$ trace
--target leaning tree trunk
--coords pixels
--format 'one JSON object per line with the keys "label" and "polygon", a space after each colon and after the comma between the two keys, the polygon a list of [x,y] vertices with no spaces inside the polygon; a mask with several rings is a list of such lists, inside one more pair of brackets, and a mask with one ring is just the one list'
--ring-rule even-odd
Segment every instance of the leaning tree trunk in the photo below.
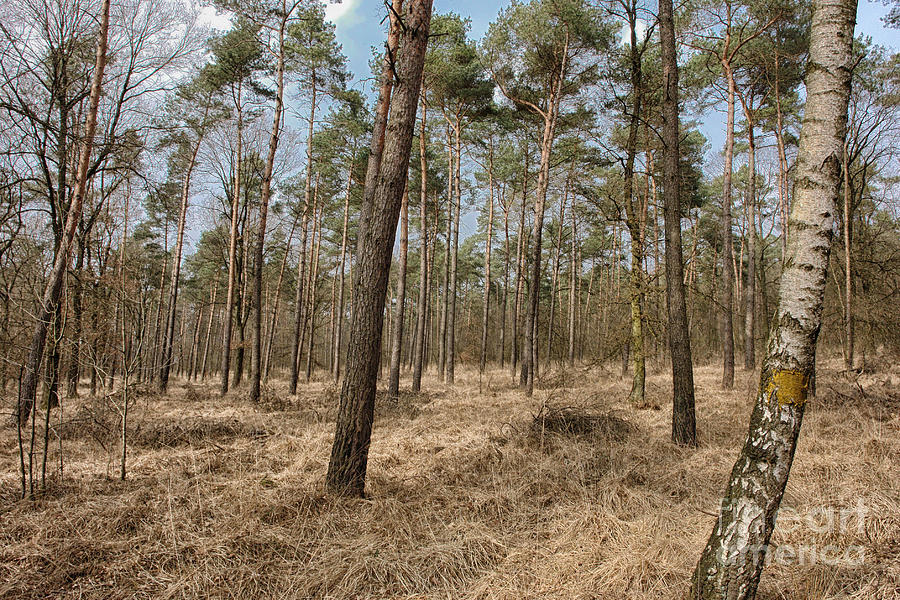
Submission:
{"label": "leaning tree trunk", "polygon": [[672,363],[673,395],[672,438],[674,443],[694,446],[696,442],[693,377],[689,327],[686,308],[684,284],[681,225],[680,177],[679,172],[679,140],[678,73],[672,0],[660,0],[659,4],[664,90],[662,110],[663,122],[663,190],[665,233],[666,288],[668,319],[669,344]]}
{"label": "leaning tree trunk", "polygon": [[98,41],[83,140],[78,163],[74,193],[69,209],[63,233],[40,304],[37,324],[33,333],[18,402],[18,425],[24,427],[33,409],[38,381],[38,376],[47,340],[48,329],[59,303],[65,273],[69,263],[72,246],[78,224],[81,218],[89,164],[95,133],[104,72],[107,60],[110,0],[102,0]]}
{"label": "leaning tree trunk", "polygon": [[841,157],[846,129],[852,65],[852,48],[856,0],[814,0],[808,72],[806,80],[807,97],[796,169],[796,194],[791,216],[787,258],[779,290],[779,304],[769,341],[747,440],[733,469],[716,524],[694,573],[691,597],[705,599],[752,599],[755,595],[776,516],[786,486],[803,417],[821,320],[833,224],[840,184]]}
{"label": "leaning tree trunk", "polygon": [[383,151],[378,171],[366,182],[375,188],[364,192],[366,202],[361,211],[360,244],[353,282],[353,313],[346,373],[341,393],[336,429],[326,480],[327,489],[340,495],[363,496],[374,409],[376,383],[380,361],[384,308],[392,251],[407,175],[411,144],[421,83],[432,8],[432,0],[410,0],[407,10],[403,10],[403,0],[394,0],[389,38],[397,40],[396,46],[388,45],[385,63],[388,78],[392,70],[389,64],[391,56],[398,76],[390,102],[389,118],[385,130]]}

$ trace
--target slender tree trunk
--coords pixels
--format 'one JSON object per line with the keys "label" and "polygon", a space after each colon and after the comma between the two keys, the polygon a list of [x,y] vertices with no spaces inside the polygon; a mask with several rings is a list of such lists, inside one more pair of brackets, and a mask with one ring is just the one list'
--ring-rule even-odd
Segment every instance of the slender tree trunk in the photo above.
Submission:
{"label": "slender tree trunk", "polygon": [[419,202],[420,224],[420,265],[419,294],[417,312],[415,353],[412,380],[412,391],[417,394],[421,388],[421,382],[424,365],[426,358],[426,326],[429,278],[428,259],[427,210],[427,133],[426,129],[427,121],[427,104],[426,91],[423,87],[421,94],[421,122],[419,138],[420,170],[420,198]]}
{"label": "slender tree trunk", "polygon": [[348,180],[345,195],[343,218],[341,247],[339,260],[340,270],[340,277],[338,289],[338,304],[336,328],[333,346],[334,351],[333,368],[333,378],[336,384],[340,378],[343,335],[343,326],[345,306],[345,273],[347,250],[347,242],[349,219],[349,207],[352,184],[352,159],[348,167]]}
{"label": "slender tree trunk", "polygon": [[[303,216],[301,230],[300,256],[298,262],[297,287],[295,300],[296,308],[296,316],[292,348],[291,362],[290,391],[292,395],[296,394],[297,384],[299,379],[300,357],[302,345],[303,330],[305,321],[304,284],[306,277],[305,271],[306,267],[307,217],[311,203],[313,166],[312,148],[317,97],[317,84],[316,73],[313,71],[311,81],[311,103],[310,116],[307,135],[306,154],[307,165],[305,183]],[[376,115],[376,125],[377,127],[380,113]]]}
{"label": "slender tree trunk", "polygon": [[570,258],[569,287],[568,318],[568,363],[569,367],[574,367],[576,347],[576,322],[578,302],[578,283],[581,278],[581,263],[578,256],[577,240],[576,208],[574,198],[570,212],[571,237]]}
{"label": "slender tree trunk", "polygon": [[644,341],[644,226],[643,211],[636,205],[634,177],[634,166],[637,153],[638,132],[641,121],[643,94],[641,54],[637,38],[637,4],[632,0],[628,13],[630,28],[630,57],[632,101],[624,174],[624,203],[626,211],[627,225],[631,239],[630,301],[631,325],[630,348],[633,366],[632,387],[628,398],[633,407],[645,407],[645,386],[646,370]]}
{"label": "slender tree trunk", "polygon": [[501,205],[503,209],[504,217],[504,260],[503,283],[503,290],[502,299],[500,305],[500,327],[499,346],[500,366],[502,369],[505,365],[506,337],[506,314],[509,301],[510,259],[509,220],[509,199],[503,200],[503,192],[501,192]]}
{"label": "slender tree trunk", "polygon": [[[720,309],[720,315],[723,351],[723,365],[722,386],[725,390],[733,388],[734,382],[733,283],[734,275],[732,263],[733,250],[732,225],[732,185],[735,107],[735,83],[730,63],[723,59],[722,65],[725,72],[728,86],[725,155],[721,225],[722,261]],[[724,53],[728,53],[728,36]]]}
{"label": "slender tree trunk", "polygon": [[450,123],[448,119],[447,127],[448,169],[447,210],[448,214],[447,219],[445,257],[444,263],[443,292],[441,307],[440,338],[439,355],[438,359],[439,367],[439,375],[442,380],[446,380],[445,376],[447,363],[448,331],[449,315],[452,232],[454,194],[453,181],[453,167],[454,159]]}
{"label": "slender tree trunk", "polygon": [[520,354],[519,337],[519,325],[524,284],[525,260],[525,217],[527,198],[528,164],[527,145],[524,154],[522,191],[522,202],[519,225],[517,233],[516,285],[512,321],[512,334],[511,339],[512,343],[511,362],[511,374],[515,380]]}
{"label": "slender tree trunk", "polygon": [[488,215],[485,245],[485,272],[483,304],[480,362],[479,373],[484,374],[487,358],[488,332],[490,309],[491,265],[491,250],[493,238],[494,198],[493,169],[493,136],[489,140],[488,173]]}
{"label": "slender tree trunk", "polygon": [[755,211],[756,199],[756,148],[754,130],[754,124],[748,111],[747,117],[749,149],[748,154],[748,159],[750,174],[746,212],[748,226],[746,286],[744,290],[745,310],[745,333],[744,346],[745,370],[751,371],[755,369],[755,324],[756,302],[756,239]]}
{"label": "slender tree trunk", "polygon": [[791,215],[791,235],[779,293],[779,305],[770,335],[746,442],[734,466],[718,518],[695,571],[691,590],[691,598],[741,600],[755,597],[767,549],[793,461],[805,407],[810,377],[814,369],[815,348],[821,321],[833,223],[838,200],[842,154],[847,125],[847,110],[851,79],[853,33],[856,10],[856,0],[814,0],[813,7],[809,62],[806,80],[807,97],[798,154],[795,201]]}
{"label": "slender tree trunk", "polygon": [[673,7],[672,0],[659,0],[659,12],[664,92],[662,109],[663,123],[663,192],[665,231],[666,290],[668,317],[669,345],[672,363],[673,398],[672,441],[676,444],[692,446],[696,444],[695,405],[690,336],[686,307],[684,281],[681,230],[682,211],[680,194],[679,153],[679,141],[678,74]]}
{"label": "slender tree trunk", "polygon": [[220,395],[224,396],[229,388],[229,374],[231,358],[234,308],[237,282],[237,259],[238,227],[240,219],[240,207],[243,129],[243,113],[241,99],[241,84],[238,83],[236,95],[237,101],[237,122],[235,160],[233,180],[233,192],[231,212],[228,264],[228,275],[223,332],[223,343],[222,350]]}
{"label": "slender tree trunk", "polygon": [[[374,408],[377,375],[379,368],[384,309],[393,243],[407,177],[410,150],[421,83],[432,8],[431,0],[410,0],[407,9],[403,10],[403,0],[394,0],[389,37],[400,43],[387,45],[397,69],[396,91],[390,99],[390,113],[384,136],[383,156],[379,151],[377,175],[367,179],[366,201],[361,212],[360,249],[355,270],[353,313],[346,374],[342,388],[334,441],[326,481],[327,488],[334,493],[353,496],[363,496]],[[385,58],[385,72],[390,70],[389,59]],[[383,87],[380,102],[386,103]],[[402,11],[403,28],[398,18]]]}
{"label": "slender tree trunk", "polygon": [[83,139],[76,175],[75,187],[67,215],[62,237],[41,300],[37,324],[33,333],[21,385],[18,404],[18,425],[24,427],[33,410],[40,368],[46,344],[48,329],[59,304],[65,273],[70,260],[72,246],[78,224],[81,218],[89,165],[95,133],[104,72],[107,60],[107,48],[109,24],[110,0],[102,0],[97,48]]}
{"label": "slender tree trunk", "polygon": [[[322,208],[318,208],[314,215],[315,220],[313,234],[314,239],[312,261],[310,268],[310,278],[308,287],[308,310],[309,336],[307,344],[307,349],[305,373],[305,382],[310,381],[314,358],[314,348],[316,324],[318,277],[318,271],[321,241],[321,232]],[[319,179],[317,174],[315,205],[317,204]]]}
{"label": "slender tree trunk", "polygon": [[461,213],[461,170],[460,166],[461,160],[461,132],[462,124],[458,115],[453,129],[455,136],[455,156],[454,167],[452,176],[454,183],[455,206],[453,219],[452,244],[450,263],[450,288],[448,294],[448,304],[447,341],[445,382],[453,385],[455,378],[457,297],[458,293],[458,259],[459,237],[459,225]]}
{"label": "slender tree trunk", "polygon": [[259,401],[262,375],[262,318],[263,314],[262,293],[262,278],[265,265],[264,254],[268,207],[275,159],[281,131],[281,123],[283,108],[285,59],[284,54],[284,36],[289,16],[283,2],[282,7],[285,14],[281,15],[280,27],[278,31],[278,49],[276,73],[276,89],[275,107],[267,157],[262,178],[261,187],[257,242],[255,247],[253,305],[254,312],[253,335],[253,345],[251,357],[250,400],[255,403]]}
{"label": "slender tree trunk", "polygon": [[844,259],[844,292],[845,296],[844,307],[844,319],[845,353],[844,358],[845,368],[849,373],[854,367],[854,326],[852,296],[853,292],[852,279],[851,249],[852,245],[852,188],[849,167],[849,152],[847,142],[845,142],[842,161],[843,197],[843,226],[842,231]]}
{"label": "slender tree trunk", "polygon": [[400,216],[400,236],[399,245],[400,253],[398,258],[397,273],[398,288],[397,293],[397,311],[393,328],[388,396],[395,400],[399,398],[399,385],[401,361],[402,344],[404,329],[405,306],[406,296],[406,278],[408,251],[408,187],[403,194]]}
{"label": "slender tree trunk", "polygon": [[205,380],[207,372],[207,368],[213,323],[215,319],[216,309],[216,299],[218,287],[218,279],[216,279],[211,293],[209,321],[207,325],[202,361],[200,369],[200,374],[201,380]]}
{"label": "slender tree trunk", "polygon": [[[165,393],[167,389],[171,366],[173,349],[180,274],[185,228],[190,195],[190,184],[197,157],[203,138],[203,133],[201,129],[193,146],[186,170],[181,192],[181,202],[177,233],[172,263],[172,273],[169,292],[168,310],[162,348],[162,357],[158,382],[159,393]],[[208,102],[202,119],[205,121],[209,112]]]}
{"label": "slender tree trunk", "polygon": [[[553,269],[551,277],[550,300],[550,304],[547,329],[547,351],[545,357],[545,364],[549,367],[551,359],[554,323],[557,304],[556,298],[559,285],[559,277],[561,253],[562,237],[564,224],[566,199],[565,197],[560,203],[560,209],[556,241],[554,245],[554,256]],[[566,189],[566,197],[569,189]]]}
{"label": "slender tree trunk", "polygon": [[548,109],[544,116],[544,125],[541,146],[541,160],[538,178],[534,211],[534,220],[532,232],[532,253],[531,274],[529,281],[529,299],[526,316],[525,339],[520,383],[529,397],[533,394],[534,382],[537,365],[537,329],[539,306],[542,250],[542,237],[544,212],[549,184],[550,165],[557,118],[563,83],[566,77],[568,53],[568,31],[562,54],[563,59],[558,73],[554,74],[551,93],[548,99]]}

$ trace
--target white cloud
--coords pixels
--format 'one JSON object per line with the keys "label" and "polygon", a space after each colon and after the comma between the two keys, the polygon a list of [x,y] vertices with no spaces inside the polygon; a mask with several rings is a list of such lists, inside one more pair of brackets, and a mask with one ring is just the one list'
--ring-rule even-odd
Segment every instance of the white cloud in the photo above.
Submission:
{"label": "white cloud", "polygon": [[352,14],[358,5],[360,0],[327,0],[327,3],[325,11],[326,18],[336,24],[339,21]]}
{"label": "white cloud", "polygon": [[[630,44],[631,29],[627,21],[623,23],[621,30],[621,44],[626,45]],[[640,43],[647,30],[647,22],[642,19],[638,19],[636,25],[636,36]]]}
{"label": "white cloud", "polygon": [[231,29],[231,14],[227,12],[219,12],[211,6],[203,6],[199,12],[198,19],[200,23],[218,31],[225,31]]}

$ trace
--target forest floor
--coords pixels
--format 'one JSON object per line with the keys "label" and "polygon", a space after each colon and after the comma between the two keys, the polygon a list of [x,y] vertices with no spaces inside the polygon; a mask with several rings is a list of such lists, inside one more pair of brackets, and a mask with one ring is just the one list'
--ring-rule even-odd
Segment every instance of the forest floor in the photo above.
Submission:
{"label": "forest floor", "polygon": [[[326,496],[323,485],[334,428],[337,392],[329,385],[316,381],[291,398],[280,383],[268,389],[260,406],[249,405],[243,390],[220,399],[212,386],[175,380],[167,397],[143,393],[132,410],[127,481],[118,481],[117,419],[97,398],[67,402],[51,441],[48,491],[35,501],[20,501],[16,431],[5,420],[0,430],[0,598],[473,598],[679,598],[686,594],[692,569],[712,527],[727,477],[745,436],[757,378],[741,372],[733,392],[720,391],[718,366],[696,369],[699,449],[673,447],[670,438],[669,376],[663,371],[648,377],[648,398],[657,409],[634,410],[626,402],[629,383],[612,371],[596,367],[547,371],[531,400],[513,387],[508,371],[495,370],[479,384],[477,373],[464,368],[453,388],[429,378],[421,395],[404,394],[396,405],[379,397],[364,500]],[[852,383],[832,369],[820,367],[817,396],[810,403],[775,537],[776,557],[764,570],[760,599],[900,598],[900,366],[887,366]],[[58,434],[64,451],[64,478],[59,480]]]}

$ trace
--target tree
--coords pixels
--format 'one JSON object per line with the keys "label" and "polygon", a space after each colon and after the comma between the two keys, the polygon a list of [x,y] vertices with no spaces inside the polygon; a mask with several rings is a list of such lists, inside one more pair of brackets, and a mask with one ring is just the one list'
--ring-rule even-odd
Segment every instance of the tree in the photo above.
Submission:
{"label": "tree", "polygon": [[425,81],[433,104],[439,107],[447,124],[448,170],[448,229],[446,264],[449,279],[445,286],[445,333],[440,341],[444,349],[443,373],[448,383],[453,383],[455,375],[456,341],[456,322],[458,287],[459,224],[461,214],[462,196],[461,181],[462,141],[465,129],[470,122],[484,112],[490,100],[493,87],[484,74],[484,69],[474,43],[467,38],[471,22],[453,13],[435,16],[432,26],[434,33],[426,54]]}
{"label": "tree", "polygon": [[300,361],[304,332],[304,323],[312,316],[305,313],[305,293],[313,294],[314,290],[304,290],[307,264],[306,255],[308,214],[311,204],[311,194],[314,164],[313,146],[312,142],[318,105],[322,100],[321,96],[335,96],[344,88],[346,77],[346,58],[342,55],[340,46],[336,42],[334,25],[326,20],[323,5],[317,2],[303,10],[298,21],[289,27],[288,47],[291,69],[298,80],[301,96],[309,99],[308,126],[306,150],[306,168],[301,227],[300,254],[298,262],[294,335],[290,381],[290,392],[295,395],[299,376]]}
{"label": "tree", "polygon": [[[382,74],[383,80],[373,137],[373,148],[366,180],[366,193],[360,216],[359,247],[353,285],[353,312],[346,374],[342,387],[334,442],[326,478],[327,488],[336,494],[358,496],[363,494],[374,407],[377,374],[380,360],[384,307],[391,256],[406,179],[431,17],[432,0],[394,0],[390,13],[390,27]],[[383,130],[378,126],[381,113],[385,115]],[[395,71],[398,80],[389,82]]]}
{"label": "tree", "polygon": [[219,110],[214,98],[217,91],[209,79],[199,75],[195,80],[179,89],[172,107],[175,118],[183,122],[183,129],[175,133],[168,142],[176,146],[175,155],[172,159],[177,171],[182,171],[181,197],[176,240],[172,261],[168,311],[162,345],[162,356],[158,384],[160,392],[165,393],[168,385],[171,363],[182,256],[183,243],[190,195],[191,181],[201,144],[208,130],[217,119]]}
{"label": "tree", "polygon": [[810,63],[806,79],[807,95],[797,165],[796,194],[791,216],[792,234],[779,291],[779,304],[769,339],[748,436],[730,476],[717,520],[693,576],[691,598],[750,599],[755,595],[775,520],[787,483],[804,412],[810,378],[814,370],[815,350],[821,323],[826,277],[841,176],[841,160],[846,132],[853,56],[852,47],[856,10],[856,0],[814,0],[810,46]]}
{"label": "tree", "polygon": [[81,217],[97,121],[98,110],[102,93],[103,76],[107,61],[107,54],[110,8],[110,0],[103,0],[101,7],[100,24],[97,36],[97,48],[90,92],[89,107],[84,126],[84,140],[80,149],[74,191],[67,215],[61,243],[57,249],[52,268],[41,300],[39,317],[33,333],[20,393],[17,415],[19,428],[27,423],[34,404],[40,366],[42,361],[50,323],[59,303],[64,274],[70,260],[71,250],[77,227]]}
{"label": "tree", "polygon": [[610,34],[602,25],[595,11],[579,0],[534,0],[522,4],[516,3],[505,9],[491,25],[484,41],[485,62],[489,65],[495,82],[505,97],[518,106],[538,117],[542,125],[540,140],[540,161],[534,208],[534,219],[531,236],[531,258],[524,346],[520,384],[529,396],[533,392],[536,361],[536,336],[540,291],[543,222],[549,184],[552,152],[563,98],[574,95],[596,77],[595,65],[585,57],[607,42]]}
{"label": "tree", "polygon": [[253,75],[263,67],[262,50],[258,37],[260,27],[246,18],[238,17],[234,22],[231,31],[211,43],[213,59],[209,69],[210,77],[218,87],[227,87],[235,113],[236,121],[236,138],[233,174],[226,175],[225,187],[231,189],[230,234],[227,260],[228,268],[227,289],[224,316],[220,395],[225,395],[229,387],[234,309],[238,272],[238,229],[240,221],[240,205],[243,164],[243,136],[245,121],[245,86],[256,92],[265,92],[256,82]]}
{"label": "tree", "polygon": [[682,204],[679,166],[680,160],[679,143],[678,70],[675,40],[675,30],[672,0],[659,0],[659,19],[663,80],[662,116],[663,120],[663,192],[665,223],[666,296],[667,300],[670,354],[672,362],[673,396],[672,441],[677,444],[696,445],[696,427],[694,409],[694,389],[689,327],[685,299],[681,229]]}

